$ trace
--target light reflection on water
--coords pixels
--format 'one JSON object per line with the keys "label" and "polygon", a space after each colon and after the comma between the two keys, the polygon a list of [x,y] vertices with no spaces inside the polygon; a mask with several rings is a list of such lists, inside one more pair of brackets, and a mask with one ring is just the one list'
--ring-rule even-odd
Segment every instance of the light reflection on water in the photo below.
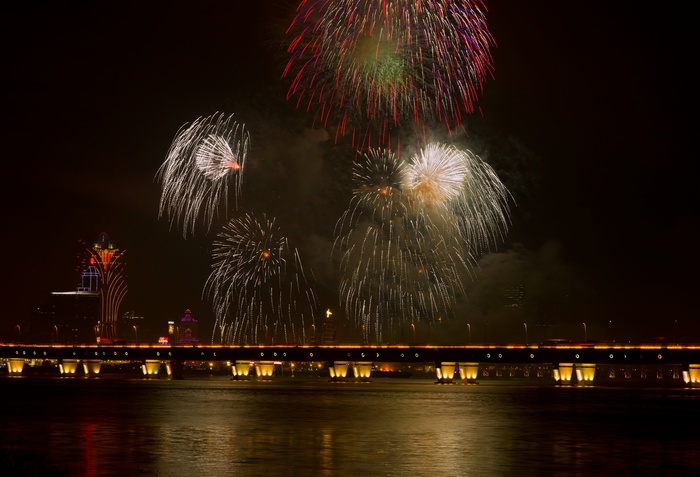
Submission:
{"label": "light reflection on water", "polygon": [[431,380],[379,378],[370,383],[329,383],[325,378],[276,379],[272,381],[232,381],[226,376],[177,380],[102,375],[96,378],[0,377],[1,414],[0,463],[21,475],[62,475],[108,476],[141,475],[165,476],[280,475],[353,476],[518,475],[700,475],[700,389],[582,388],[484,382],[478,385],[435,385]]}

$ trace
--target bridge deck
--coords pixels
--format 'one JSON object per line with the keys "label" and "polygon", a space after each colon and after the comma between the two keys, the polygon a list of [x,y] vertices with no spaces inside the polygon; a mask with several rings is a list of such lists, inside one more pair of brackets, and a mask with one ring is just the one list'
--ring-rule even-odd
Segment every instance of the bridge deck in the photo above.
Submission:
{"label": "bridge deck", "polygon": [[340,361],[413,363],[417,362],[540,363],[653,364],[679,364],[700,363],[700,344],[668,345],[627,345],[582,343],[570,345],[468,345],[461,346],[407,345],[353,345],[319,346],[302,345],[242,346],[209,345],[187,346],[128,345],[64,345],[0,344],[0,358],[16,358],[52,360],[57,359],[140,361],[147,360],[178,361],[232,361],[247,360],[254,361],[331,362]]}

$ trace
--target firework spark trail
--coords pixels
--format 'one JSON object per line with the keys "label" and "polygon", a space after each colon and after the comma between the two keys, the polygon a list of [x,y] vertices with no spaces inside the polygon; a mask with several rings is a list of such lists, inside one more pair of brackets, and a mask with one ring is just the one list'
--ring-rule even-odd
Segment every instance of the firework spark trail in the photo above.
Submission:
{"label": "firework spark trail", "polygon": [[318,301],[306,274],[297,250],[290,249],[287,239],[281,235],[274,219],[269,220],[264,216],[260,221],[253,214],[246,214],[240,218],[231,219],[217,236],[213,244],[213,267],[204,287],[204,295],[210,299],[216,315],[215,334],[219,330],[222,343],[230,344],[235,343],[243,344],[275,341],[305,343],[306,339],[305,323],[313,324],[317,313]]}
{"label": "firework spark trail", "polygon": [[413,322],[434,322],[441,316],[447,317],[457,295],[461,291],[461,273],[466,273],[467,265],[451,257],[455,250],[448,250],[443,243],[427,243],[413,230],[409,233],[392,232],[392,236],[379,224],[360,223],[355,230],[358,236],[347,238],[354,245],[344,253],[342,268],[345,272],[339,288],[342,304],[348,316],[355,319],[356,324],[361,325],[365,339],[379,342],[388,339],[394,327]]}
{"label": "firework spark trail", "polygon": [[395,154],[387,150],[372,149],[361,159],[353,164],[353,181],[355,185],[353,196],[358,205],[371,210],[375,213],[379,213],[381,217],[390,216],[400,212],[394,211],[395,207],[401,207],[401,194],[406,178],[405,165]]}
{"label": "firework spark trail", "polygon": [[491,167],[470,150],[462,150],[450,145],[434,143],[427,145],[409,160],[407,187],[413,192],[419,203],[419,207],[428,219],[446,214],[455,218],[464,242],[469,244],[471,255],[479,255],[501,241],[507,231],[510,220],[508,213],[508,202],[511,197],[508,191]]}
{"label": "firework spark trail", "polygon": [[[316,121],[325,127],[334,122],[337,136],[346,134],[348,127],[365,131],[369,123],[376,126],[379,144],[385,145],[388,131],[406,120],[421,126],[426,122],[435,120],[444,123],[450,131],[463,123],[465,114],[471,113],[486,80],[493,72],[491,48],[495,43],[488,30],[484,14],[486,10],[481,0],[397,0],[390,2],[367,0],[314,1],[302,0],[287,31],[290,38],[287,49],[289,58],[281,76],[292,78],[286,98],[296,97],[297,107],[316,111]],[[369,144],[368,132],[363,132],[363,141]]]}
{"label": "firework spark trail", "polygon": [[462,151],[450,146],[431,143],[405,163],[387,150],[372,150],[355,164],[353,174],[355,186],[350,205],[336,225],[334,255],[339,258],[343,274],[339,287],[341,303],[348,316],[361,326],[364,340],[382,342],[397,326],[417,322],[433,323],[442,318],[449,318],[458,297],[464,294],[464,279],[471,276],[476,265],[477,256],[506,232],[508,223],[507,206],[508,193],[490,167],[469,151]]}
{"label": "firework spark trail", "polygon": [[424,205],[415,199],[415,194],[409,189],[405,163],[387,150],[372,150],[354,165],[354,195],[348,208],[337,224],[334,253],[339,254],[342,277],[339,289],[342,306],[362,329],[365,339],[381,342],[395,326],[416,321],[432,322],[451,308],[457,294],[462,291],[461,275],[468,273],[469,265],[461,254],[457,228],[446,214],[426,220]]}
{"label": "firework spark trail", "polygon": [[194,234],[199,224],[208,232],[214,219],[218,214],[227,215],[229,191],[229,183],[232,183],[235,205],[237,209],[249,143],[249,135],[244,126],[233,119],[233,115],[226,116],[222,112],[211,116],[198,118],[191,125],[182,127],[175,136],[165,160],[159,169],[156,178],[161,184],[161,191],[159,218],[166,217],[173,226],[181,227],[184,238]]}

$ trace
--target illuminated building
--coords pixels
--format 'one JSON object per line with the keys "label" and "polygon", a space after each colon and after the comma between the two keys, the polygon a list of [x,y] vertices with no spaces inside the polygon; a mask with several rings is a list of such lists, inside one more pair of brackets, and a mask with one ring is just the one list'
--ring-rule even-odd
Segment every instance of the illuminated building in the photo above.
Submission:
{"label": "illuminated building", "polygon": [[127,291],[123,273],[124,265],[123,258],[125,251],[118,249],[110,239],[106,232],[102,232],[92,249],[87,250],[90,255],[88,268],[93,267],[99,276],[99,283],[98,288],[101,305],[100,320],[97,325],[97,338],[114,340],[118,338],[117,333],[117,323],[119,307]]}
{"label": "illuminated building", "polygon": [[168,321],[168,343],[173,344],[195,344],[199,343],[198,334],[198,321],[192,317],[190,309],[186,309],[185,314],[179,322]]}
{"label": "illuminated building", "polygon": [[335,344],[336,336],[336,327],[334,323],[331,318],[332,314],[329,308],[326,312],[326,320],[324,320],[323,324],[321,340],[321,345],[331,345]]}

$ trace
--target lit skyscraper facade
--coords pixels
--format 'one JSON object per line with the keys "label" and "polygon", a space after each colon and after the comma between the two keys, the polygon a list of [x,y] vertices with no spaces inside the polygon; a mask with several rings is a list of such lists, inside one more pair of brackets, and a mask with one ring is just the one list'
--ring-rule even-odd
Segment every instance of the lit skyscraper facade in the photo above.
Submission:
{"label": "lit skyscraper facade", "polygon": [[123,299],[127,292],[127,288],[124,276],[124,263],[123,258],[126,251],[118,249],[110,239],[107,233],[102,232],[93,247],[87,251],[90,255],[89,262],[99,276],[98,290],[101,304],[100,321],[98,325],[98,337],[113,340],[117,339],[117,321],[119,314],[119,308]]}

